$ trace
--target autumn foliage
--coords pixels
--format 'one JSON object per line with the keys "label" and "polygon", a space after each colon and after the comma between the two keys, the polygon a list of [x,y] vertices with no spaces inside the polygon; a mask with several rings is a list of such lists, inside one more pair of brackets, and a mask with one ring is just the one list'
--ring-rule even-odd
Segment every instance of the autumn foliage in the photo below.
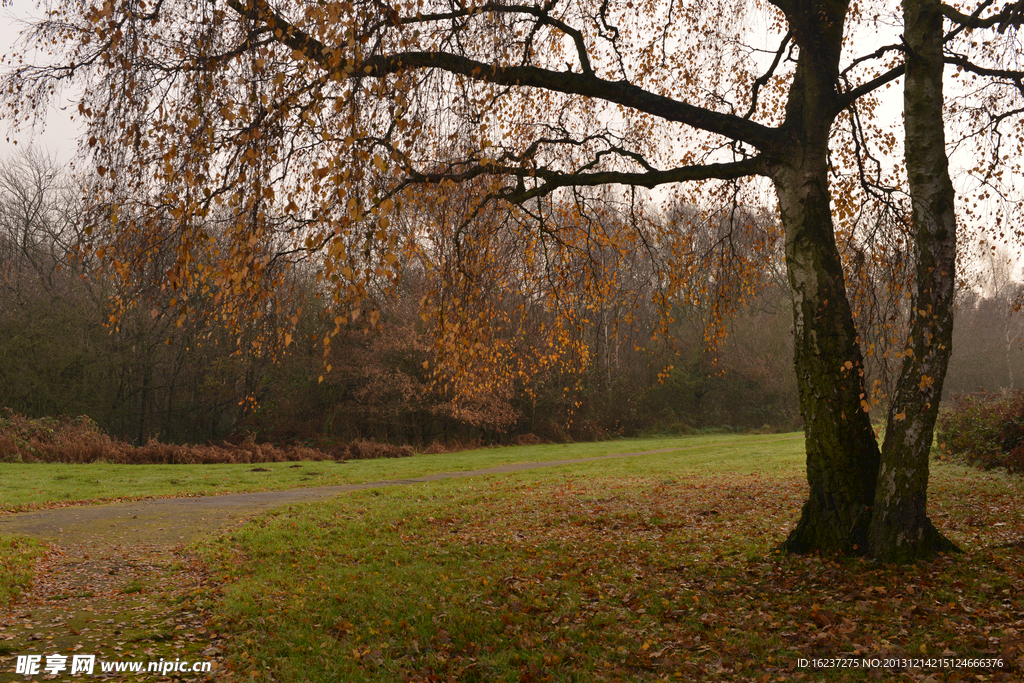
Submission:
{"label": "autumn foliage", "polygon": [[[20,122],[40,115],[67,82],[79,84],[78,116],[86,122],[79,157],[92,172],[85,179],[87,254],[101,257],[114,284],[114,321],[145,313],[180,328],[196,320],[218,323],[242,350],[275,358],[295,342],[305,310],[292,295],[302,275],[313,275],[329,328],[314,340],[329,374],[333,343],[355,326],[376,327],[406,274],[418,272],[427,284],[419,303],[433,355],[427,362],[430,386],[455,420],[498,428],[516,419],[504,404],[555,377],[580,376],[596,350],[582,335],[586,328],[636,329],[641,300],[654,306],[657,321],[633,340],[656,346],[670,334],[676,306],[705,306],[704,341],[715,349],[735,312],[756,297],[782,237],[793,318],[795,370],[807,440],[811,496],[787,548],[914,559],[948,548],[926,515],[927,457],[951,347],[959,207],[948,167],[949,146],[975,147],[977,184],[1007,198],[1019,161],[999,151],[1003,137],[1019,144],[1018,10],[982,2],[969,16],[933,0],[904,1],[903,17],[839,0],[757,3],[597,3],[297,2],[249,0],[155,3],[81,0],[56,6],[27,33],[42,57],[35,63],[17,59],[2,81],[7,111]],[[904,78],[904,145],[880,114],[881,92]],[[943,94],[943,68],[949,63],[984,83],[960,96]],[[891,396],[869,384],[868,364],[878,357],[897,376]],[[882,15],[894,30],[872,54],[858,54],[860,32],[878,32]],[[879,446],[868,414],[880,398],[890,402],[885,442]],[[665,220],[673,202],[647,202],[654,188],[698,210],[683,220]],[[647,283],[632,302],[617,294],[642,260]],[[598,315],[626,303],[614,325]],[[1015,215],[1012,198],[991,214]]]}
{"label": "autumn foliage", "polygon": [[[171,303],[178,296],[142,279],[132,283],[132,308],[118,308],[114,278],[77,246],[83,238],[79,197],[66,191],[75,181],[53,160],[31,151],[0,163],[0,255],[7,267],[0,275],[0,404],[26,416],[87,415],[110,436],[141,446],[155,440],[166,443],[240,442],[250,433],[260,442],[312,444],[367,440],[446,450],[460,445],[513,441],[531,435],[547,441],[581,440],[662,432],[676,434],[705,428],[790,429],[798,427],[788,299],[780,282],[781,257],[774,257],[748,310],[734,315],[708,349],[707,323],[718,314],[713,301],[680,302],[663,311],[650,299],[659,294],[658,275],[646,257],[607,246],[588,255],[565,250],[562,274],[580,279],[581,293],[566,297],[519,272],[524,262],[507,235],[502,248],[465,256],[480,262],[481,276],[470,277],[459,269],[452,217],[467,206],[459,191],[402,216],[431,230],[434,247],[417,250],[403,262],[403,279],[393,288],[366,291],[376,315],[375,325],[345,324],[324,353],[323,340],[333,332],[338,311],[309,266],[295,265],[278,295],[286,313],[258,309],[239,340],[223,327],[211,296],[191,298],[192,315],[181,321]],[[729,252],[750,255],[761,241],[778,247],[776,227],[767,216],[744,214],[742,224],[682,203],[662,218],[663,229],[690,224],[693,249],[721,265],[686,275],[692,288],[726,295],[743,284],[725,269]],[[287,345],[259,343],[264,331],[295,315]],[[621,242],[625,227],[610,216],[593,215],[590,226]],[[455,343],[465,332],[477,340],[466,348]]]}

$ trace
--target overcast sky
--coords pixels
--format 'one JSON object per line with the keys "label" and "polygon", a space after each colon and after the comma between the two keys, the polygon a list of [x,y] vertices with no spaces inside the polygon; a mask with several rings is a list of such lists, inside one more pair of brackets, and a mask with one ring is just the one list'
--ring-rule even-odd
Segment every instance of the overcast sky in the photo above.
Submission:
{"label": "overcast sky", "polygon": [[[54,107],[47,113],[45,129],[41,132],[28,126],[16,132],[10,130],[10,121],[5,120],[0,131],[0,157],[6,157],[27,145],[35,144],[57,157],[62,162],[68,162],[76,150],[78,127],[70,118],[75,105],[67,100],[59,106]],[[11,55],[16,53],[15,45],[20,31],[24,26],[23,20],[37,11],[35,2],[23,0],[15,0],[13,7],[0,9],[0,53],[8,58],[4,60],[6,66]],[[18,144],[14,145],[13,140],[17,140]]]}

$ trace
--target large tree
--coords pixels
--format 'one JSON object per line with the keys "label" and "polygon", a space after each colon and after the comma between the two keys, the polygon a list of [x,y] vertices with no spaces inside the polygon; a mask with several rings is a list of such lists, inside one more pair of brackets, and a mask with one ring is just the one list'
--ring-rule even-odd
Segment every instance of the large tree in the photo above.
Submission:
{"label": "large tree", "polygon": [[[96,172],[89,197],[98,241],[105,251],[144,265],[155,250],[175,250],[178,265],[161,276],[187,308],[188,291],[214,288],[227,320],[242,326],[238,301],[278,290],[283,264],[317,256],[323,281],[339,306],[338,327],[361,315],[367,288],[399,271],[403,248],[422,249],[432,229],[402,219],[457,184],[476,199],[447,224],[466,291],[514,245],[514,268],[550,282],[567,307],[587,305],[576,286],[589,287],[565,266],[591,247],[647,250],[667,268],[659,271],[665,295],[700,297],[685,275],[704,264],[688,246],[688,225],[652,233],[635,198],[637,188],[663,188],[726,208],[758,201],[767,179],[777,199],[794,314],[795,363],[805,427],[810,496],[785,547],[905,560],[952,548],[926,516],[927,456],[950,345],[957,228],[942,132],[944,42],[960,40],[964,29],[1016,28],[1020,15],[1012,7],[986,16],[989,0],[967,15],[929,0],[906,0],[903,40],[859,56],[849,38],[892,10],[852,7],[848,0],[775,0],[770,3],[578,2],[250,0],[179,2],[171,0],[81,0],[60,5],[28,36],[55,57],[48,63],[14,66],[3,83],[8,103],[19,118],[45,105],[63,83],[77,80],[82,90],[79,111],[88,125],[81,152]],[[864,356],[849,293],[859,259],[884,253],[862,228],[867,216],[911,237],[916,272],[905,339],[892,344],[903,360],[881,450],[869,418]],[[905,73],[907,173],[912,217],[901,223],[899,173],[887,175],[874,158],[899,147],[873,117],[878,93]],[[466,359],[487,343],[486,316],[451,301],[443,302],[451,336],[468,340]],[[589,216],[610,201],[587,188],[625,186],[618,196],[635,237],[599,230]],[[989,66],[983,75],[1013,83],[1013,71]],[[942,11],[962,27],[944,36]],[[964,66],[992,54],[958,54]],[[756,264],[737,262],[735,267],[752,274]]]}

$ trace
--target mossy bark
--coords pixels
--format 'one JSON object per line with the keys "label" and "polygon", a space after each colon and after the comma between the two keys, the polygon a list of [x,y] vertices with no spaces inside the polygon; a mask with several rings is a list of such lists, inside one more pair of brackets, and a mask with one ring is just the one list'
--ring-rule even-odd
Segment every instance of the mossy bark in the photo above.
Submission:
{"label": "mossy bark", "polygon": [[787,234],[786,247],[789,277],[794,299],[795,364],[805,428],[809,496],[797,526],[782,547],[791,552],[821,551],[826,553],[863,554],[867,549],[867,539],[880,455],[869,417],[861,405],[864,396],[863,363],[845,287],[841,263],[834,239],[824,172],[813,180],[795,185],[797,192],[778,189]]}
{"label": "mossy bark", "polygon": [[952,344],[956,262],[956,222],[953,187],[949,177],[944,134],[942,75],[943,68],[941,3],[936,0],[904,0],[904,36],[907,47],[904,99],[906,140],[905,151],[915,231],[916,285],[911,310],[910,335],[887,422],[870,531],[870,553],[877,559],[896,563],[928,558],[939,552],[956,550],[955,545],[938,532],[926,514],[927,488],[933,432]]}
{"label": "mossy bark", "polygon": [[792,552],[819,551],[834,554],[865,554],[880,455],[869,417],[863,408],[864,390],[863,362],[835,238],[828,175],[828,147],[830,130],[836,108],[838,68],[847,3],[826,1],[791,7],[787,15],[799,48],[799,60],[787,105],[785,129],[791,144],[779,152],[772,176],[777,191],[785,234],[788,276],[794,299],[795,364],[805,427],[809,496],[798,524],[781,547]]}

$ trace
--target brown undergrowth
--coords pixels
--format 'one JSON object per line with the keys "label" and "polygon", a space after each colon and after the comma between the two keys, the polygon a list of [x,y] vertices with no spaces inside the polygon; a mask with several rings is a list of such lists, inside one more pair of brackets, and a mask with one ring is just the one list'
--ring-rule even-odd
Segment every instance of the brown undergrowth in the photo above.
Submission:
{"label": "brown undergrowth", "polygon": [[223,442],[216,444],[194,445],[165,444],[154,439],[139,447],[112,438],[87,416],[33,419],[7,410],[0,417],[0,461],[23,462],[87,463],[101,461],[119,464],[216,464],[280,462],[310,460],[342,460],[413,456],[412,448],[363,440],[315,448],[299,445],[259,444],[250,439],[238,444]]}

